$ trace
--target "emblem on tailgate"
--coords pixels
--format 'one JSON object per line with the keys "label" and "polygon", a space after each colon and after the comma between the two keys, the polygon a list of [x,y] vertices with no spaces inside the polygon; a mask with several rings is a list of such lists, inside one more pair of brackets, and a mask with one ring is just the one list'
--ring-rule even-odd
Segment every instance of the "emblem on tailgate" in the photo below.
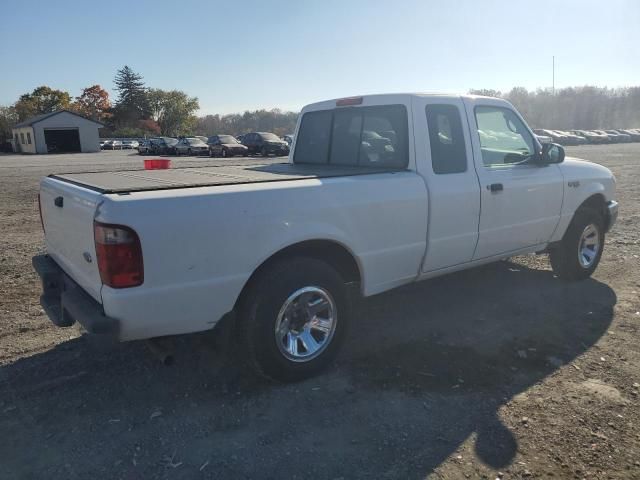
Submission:
{"label": "emblem on tailgate", "polygon": [[83,253],[83,257],[87,263],[92,263],[92,258],[90,254],[91,253],[85,252]]}

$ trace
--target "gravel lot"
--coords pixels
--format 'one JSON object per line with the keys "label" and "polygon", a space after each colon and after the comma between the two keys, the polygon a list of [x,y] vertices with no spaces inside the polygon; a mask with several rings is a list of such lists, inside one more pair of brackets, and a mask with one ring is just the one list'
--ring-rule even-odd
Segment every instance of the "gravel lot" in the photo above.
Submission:
{"label": "gravel lot", "polygon": [[[176,364],[163,367],[141,341],[111,346],[72,329],[53,328],[38,305],[39,286],[29,261],[42,247],[43,240],[35,199],[39,178],[53,172],[132,168],[140,166],[142,157],[126,151],[46,156],[0,156],[0,432],[0,478],[127,478],[328,478],[550,478],[640,478],[640,299],[640,144],[568,147],[568,155],[592,160],[611,168],[617,176],[621,213],[594,279],[567,285],[552,276],[546,255],[522,257],[398,289],[363,301],[337,364],[323,376],[295,385],[272,385],[236,367],[214,348],[211,333],[175,338]],[[223,160],[180,158],[175,165],[218,164]],[[260,159],[234,159],[226,162],[264,162]]]}

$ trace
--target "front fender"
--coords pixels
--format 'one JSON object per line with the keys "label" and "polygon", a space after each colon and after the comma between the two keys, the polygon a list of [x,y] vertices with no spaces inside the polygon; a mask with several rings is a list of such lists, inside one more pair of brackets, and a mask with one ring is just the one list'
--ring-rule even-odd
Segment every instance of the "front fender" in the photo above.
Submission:
{"label": "front fender", "polygon": [[615,199],[615,179],[609,169],[598,164],[574,159],[566,159],[560,166],[564,179],[564,196],[560,219],[551,241],[558,241],[562,239],[575,213],[579,207],[592,197],[600,196],[604,205]]}

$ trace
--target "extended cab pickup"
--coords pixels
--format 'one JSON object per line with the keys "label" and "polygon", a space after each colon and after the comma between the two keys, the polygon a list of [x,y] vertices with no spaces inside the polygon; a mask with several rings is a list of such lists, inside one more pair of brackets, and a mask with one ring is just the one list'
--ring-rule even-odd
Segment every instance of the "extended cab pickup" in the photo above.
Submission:
{"label": "extended cab pickup", "polygon": [[34,257],[33,263],[43,282],[42,304],[54,324],[67,327],[77,321],[90,332],[111,334],[124,341],[214,329],[222,318],[233,319],[240,353],[261,373],[282,380],[300,379],[319,371],[336,354],[349,320],[353,295],[369,296],[412,282],[526,253],[548,252],[554,272],[563,279],[578,280],[593,274],[603,250],[605,235],[617,218],[613,173],[598,164],[566,158],[560,145],[541,145],[517,111],[505,100],[472,96],[395,94],[345,98],[312,104],[302,109],[288,163],[53,175],[42,180],[39,199],[48,255]]}

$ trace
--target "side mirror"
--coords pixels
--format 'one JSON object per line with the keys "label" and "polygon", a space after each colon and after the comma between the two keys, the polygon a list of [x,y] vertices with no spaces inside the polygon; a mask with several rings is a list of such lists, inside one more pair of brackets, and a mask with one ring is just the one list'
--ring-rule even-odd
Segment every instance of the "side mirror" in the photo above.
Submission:
{"label": "side mirror", "polygon": [[558,164],[563,162],[565,158],[565,152],[564,148],[560,145],[553,143],[545,143],[542,147],[540,162],[542,164]]}

